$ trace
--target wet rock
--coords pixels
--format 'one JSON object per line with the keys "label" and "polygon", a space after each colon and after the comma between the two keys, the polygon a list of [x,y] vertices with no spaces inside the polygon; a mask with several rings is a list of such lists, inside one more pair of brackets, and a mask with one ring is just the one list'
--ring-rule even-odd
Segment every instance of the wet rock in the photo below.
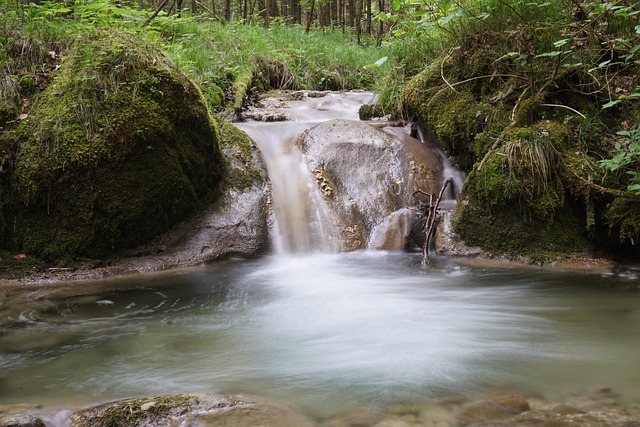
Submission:
{"label": "wet rock", "polygon": [[329,92],[327,91],[310,91],[305,95],[310,98],[321,98],[327,96]]}
{"label": "wet rock", "polygon": [[385,116],[384,110],[380,104],[363,104],[360,108],[358,113],[360,120],[370,120],[374,118],[380,118]]}
{"label": "wet rock", "polygon": [[0,427],[46,427],[45,423],[39,418],[33,415],[23,414],[21,415],[10,415],[4,416],[0,415]]}
{"label": "wet rock", "polygon": [[313,427],[312,423],[303,416],[295,412],[283,404],[263,398],[237,395],[229,396],[215,394],[199,393],[197,394],[179,394],[130,399],[107,403],[76,411],[69,416],[70,427],[97,427],[120,426],[136,427],[173,426],[221,427],[225,426],[242,427],[266,426],[273,427]]}
{"label": "wet rock", "polygon": [[516,395],[510,395],[486,400],[472,402],[464,405],[460,413],[457,418],[460,425],[465,426],[488,422],[499,421],[511,416],[523,413],[529,410],[529,404],[522,396]]}
{"label": "wet rock", "polygon": [[[439,190],[441,177],[440,162],[432,151],[415,139],[409,138],[402,140],[391,136],[365,123],[345,120],[335,120],[320,124],[309,130],[299,143],[309,159],[312,170],[322,170],[323,182],[331,183],[331,196],[327,202],[338,215],[341,230],[359,230],[362,237],[359,247],[355,247],[344,232],[342,237],[350,250],[365,247],[375,229],[383,224],[387,217],[403,208],[414,205],[416,201],[412,195],[417,189],[431,194]],[[401,239],[381,239],[386,242],[394,242],[391,248],[385,243],[385,249],[403,249],[408,243],[409,236],[405,232]]]}
{"label": "wet rock", "polygon": [[245,120],[249,120],[267,122],[271,122],[286,121],[291,119],[286,113],[278,111],[258,111],[251,111],[243,113],[242,118]]}

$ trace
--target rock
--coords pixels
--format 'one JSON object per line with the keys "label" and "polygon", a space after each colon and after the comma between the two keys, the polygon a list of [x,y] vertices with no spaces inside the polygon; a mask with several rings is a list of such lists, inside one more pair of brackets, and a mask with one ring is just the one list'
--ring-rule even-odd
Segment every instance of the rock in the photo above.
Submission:
{"label": "rock", "polygon": [[499,421],[515,415],[520,414],[529,410],[529,404],[522,396],[516,395],[509,395],[490,399],[472,402],[463,406],[461,411],[457,418],[459,424],[465,426],[477,423]]}
{"label": "rock", "polygon": [[23,414],[21,415],[10,415],[4,416],[0,415],[0,427],[46,427],[45,423],[39,418],[33,415]]}
{"label": "rock", "polygon": [[[265,252],[269,246],[269,231],[267,221],[268,210],[267,205],[269,192],[265,186],[253,186],[239,191],[232,189],[226,191],[218,204],[211,206],[194,218],[182,224],[173,231],[162,236],[161,239],[145,248],[151,255],[134,257],[119,261],[119,267],[128,266],[130,270],[141,271],[153,271],[191,265],[236,256],[250,258]],[[166,251],[158,253],[152,249],[159,245],[167,247]]]}
{"label": "rock", "polygon": [[360,108],[358,113],[360,120],[370,120],[374,118],[379,118],[385,116],[384,110],[380,104],[363,104]]}
{"label": "rock", "polygon": [[287,121],[291,119],[286,113],[278,111],[265,111],[257,110],[255,111],[247,111],[242,114],[242,118],[245,120],[249,120],[267,122],[272,122]]}
{"label": "rock", "polygon": [[232,427],[312,427],[313,423],[281,403],[258,397],[237,395],[231,396],[203,393],[196,394],[179,394],[130,399],[107,403],[77,411],[69,415],[70,427],[105,427],[116,426],[139,427],[165,426]]}
{"label": "rock", "polygon": [[135,253],[151,254],[141,258],[136,257],[120,262],[131,269],[139,271],[156,270],[190,265],[234,256],[255,257],[266,251],[269,246],[269,212],[270,188],[267,184],[267,171],[259,152],[253,145],[247,135],[231,124],[220,121],[219,126],[222,139],[221,148],[228,166],[225,176],[225,191],[217,202],[189,220],[179,224],[171,231],[154,240],[149,244],[136,249]]}
{"label": "rock", "polygon": [[146,242],[203,208],[219,195],[224,165],[218,142],[218,133],[199,90],[175,65],[167,56],[133,35],[112,30],[80,35],[82,41],[72,48],[62,64],[29,112],[29,117],[19,124],[15,135],[20,145],[11,184],[16,199],[13,240],[27,253],[49,261],[82,257],[101,258]]}
{"label": "rock", "polygon": [[[409,137],[399,140],[365,123],[345,120],[334,120],[314,126],[304,136],[299,143],[310,162],[316,178],[323,177],[319,182],[330,206],[338,215],[346,249],[364,248],[377,227],[381,226],[387,217],[403,208],[417,204],[412,194],[416,190],[432,193],[439,191],[441,178],[440,163],[434,153],[418,141]],[[385,249],[402,249],[409,243],[406,234],[403,239],[382,238]],[[393,223],[407,225],[401,214],[396,214],[398,220]]]}

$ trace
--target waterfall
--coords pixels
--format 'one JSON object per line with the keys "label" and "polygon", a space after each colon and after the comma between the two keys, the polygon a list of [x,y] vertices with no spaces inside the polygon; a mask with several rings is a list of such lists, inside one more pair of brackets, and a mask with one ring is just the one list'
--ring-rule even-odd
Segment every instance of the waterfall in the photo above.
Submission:
{"label": "waterfall", "polygon": [[266,164],[272,187],[272,205],[275,218],[274,245],[278,253],[304,253],[316,250],[326,252],[336,252],[339,248],[339,239],[332,213],[326,204],[314,178],[308,168],[303,154],[295,144],[297,139],[311,124],[296,122],[248,123],[239,125],[256,143]]}
{"label": "waterfall", "polygon": [[448,207],[451,211],[455,206],[455,202],[461,193],[465,178],[465,174],[454,166],[452,164],[444,149],[443,145],[432,132],[426,132],[419,128],[418,132],[418,136],[421,142],[429,146],[436,156],[440,159],[443,169],[443,180],[450,179],[451,181],[445,194],[444,195],[444,200],[450,203],[442,203],[441,206],[444,210]]}
{"label": "waterfall", "polygon": [[[265,162],[271,183],[272,195],[272,208],[274,219],[272,240],[277,253],[335,252],[342,249],[345,225],[336,218],[333,204],[329,207],[319,186],[311,163],[296,143],[305,131],[322,122],[334,119],[345,119],[358,120],[358,110],[361,105],[373,101],[373,94],[364,92],[353,92],[344,94],[329,93],[317,98],[308,96],[286,101],[266,101],[270,106],[262,111],[250,110],[245,114],[245,118],[260,120],[236,123],[239,128],[247,133],[256,144]],[[368,247],[374,249],[403,249],[408,243],[415,212],[407,208],[415,203],[412,193],[414,173],[404,172],[404,177],[394,177],[401,201],[394,211],[374,218],[372,228],[364,238]],[[464,175],[454,167],[437,139],[420,135],[420,140],[412,137],[410,127],[383,126],[382,130],[404,144],[426,147],[431,150],[430,157],[440,164],[439,170],[443,172],[442,181],[450,179],[451,183],[441,205],[442,211],[449,211],[442,216],[449,218],[454,209],[464,181]],[[348,188],[349,191],[373,191],[361,182],[362,188]],[[373,173],[392,174],[389,170],[379,169]],[[371,206],[363,206],[357,208],[368,210]]]}
{"label": "waterfall", "polygon": [[297,140],[305,130],[321,122],[337,118],[358,120],[358,110],[361,104],[372,101],[373,94],[366,92],[351,92],[343,94],[334,94],[330,93],[318,98],[306,97],[302,100],[289,101],[284,105],[278,105],[277,111],[291,120],[284,122],[255,122],[235,123],[237,127],[246,132],[256,144],[262,155],[267,167],[272,188],[272,205],[275,219],[273,242],[277,253],[305,253],[313,251],[334,252],[341,249],[340,235],[334,215],[327,205],[304,156],[296,144]]}

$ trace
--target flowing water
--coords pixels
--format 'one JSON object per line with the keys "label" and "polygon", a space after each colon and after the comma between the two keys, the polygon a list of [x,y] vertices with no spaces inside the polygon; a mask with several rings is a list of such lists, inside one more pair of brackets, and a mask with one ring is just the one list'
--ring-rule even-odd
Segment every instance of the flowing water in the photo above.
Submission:
{"label": "flowing water", "polygon": [[345,94],[330,93],[322,97],[287,102],[287,106],[280,106],[279,111],[284,112],[292,121],[280,122],[256,122],[240,123],[236,125],[248,134],[256,143],[267,166],[272,188],[275,222],[274,245],[278,253],[304,253],[312,251],[334,252],[340,249],[339,234],[334,216],[327,206],[304,156],[295,143],[305,130],[318,123],[333,119],[358,120],[358,106],[373,100],[374,96],[371,92],[350,92]]}
{"label": "flowing water", "polygon": [[[251,393],[280,399],[313,416],[326,416],[349,407],[434,399],[460,393],[477,393],[500,388],[553,399],[594,386],[606,386],[621,394],[623,403],[640,405],[640,339],[640,281],[633,271],[599,274],[470,264],[461,259],[434,257],[429,268],[421,268],[421,254],[375,251],[344,253],[313,253],[318,231],[312,226],[299,241],[297,232],[281,240],[279,253],[256,260],[232,260],[170,272],[41,287],[0,286],[0,405],[24,403],[64,408],[120,397],[176,392]],[[285,157],[296,150],[292,142],[309,117],[288,124],[243,125],[254,137],[277,129],[285,138],[271,139],[272,148],[261,146],[264,156]],[[306,203],[300,207],[302,220],[277,217],[280,232],[290,223],[324,223],[322,208],[309,209]],[[300,153],[283,169],[291,174],[279,186],[310,179]],[[352,98],[330,98],[313,102],[362,102],[366,94],[354,94]],[[307,194],[312,185],[306,182],[292,194]],[[351,106],[338,116],[353,115]],[[283,203],[298,203],[283,196]]]}
{"label": "flowing water", "polygon": [[24,291],[16,289],[5,290],[4,302],[12,307],[11,314],[3,313],[3,329],[0,338],[0,404],[31,403],[59,406],[126,396],[185,391],[243,392],[279,398],[313,415],[326,415],[351,406],[436,398],[455,393],[475,393],[490,388],[504,388],[553,398],[594,385],[611,387],[629,403],[640,404],[640,364],[640,282],[634,274],[610,275],[554,272],[534,269],[470,267],[450,259],[435,259],[430,269],[421,268],[419,254],[365,251],[356,253],[295,256],[273,256],[251,261],[234,260],[175,272]]}

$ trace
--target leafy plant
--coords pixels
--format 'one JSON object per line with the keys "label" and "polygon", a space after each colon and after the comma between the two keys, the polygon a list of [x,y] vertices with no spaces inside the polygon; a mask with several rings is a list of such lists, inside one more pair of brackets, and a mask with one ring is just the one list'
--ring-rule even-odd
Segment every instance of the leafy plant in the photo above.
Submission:
{"label": "leafy plant", "polygon": [[609,159],[605,159],[600,161],[601,166],[611,171],[624,171],[629,177],[630,183],[626,189],[640,196],[640,173],[639,169],[640,165],[640,129],[616,132],[621,139],[614,144],[613,157]]}

